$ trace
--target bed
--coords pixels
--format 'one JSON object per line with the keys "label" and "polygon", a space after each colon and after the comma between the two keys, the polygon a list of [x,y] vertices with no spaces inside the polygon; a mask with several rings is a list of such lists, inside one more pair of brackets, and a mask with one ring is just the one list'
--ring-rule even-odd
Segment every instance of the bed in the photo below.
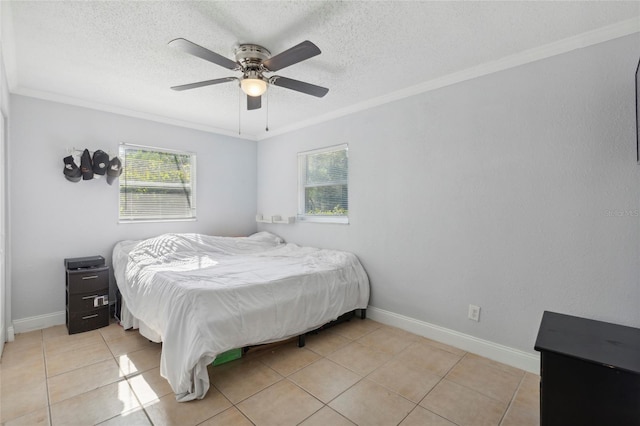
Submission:
{"label": "bed", "polygon": [[160,372],[169,382],[179,402],[204,398],[209,388],[208,366],[218,355],[229,350],[287,339],[315,329],[355,309],[366,309],[369,297],[369,280],[356,255],[347,252],[306,247],[284,242],[280,237],[267,232],[260,232],[247,237],[221,237],[198,234],[167,234],[140,241],[121,241],[114,247],[112,259],[117,286],[122,296],[120,322],[125,329],[137,328],[142,335],[155,342],[163,342]]}

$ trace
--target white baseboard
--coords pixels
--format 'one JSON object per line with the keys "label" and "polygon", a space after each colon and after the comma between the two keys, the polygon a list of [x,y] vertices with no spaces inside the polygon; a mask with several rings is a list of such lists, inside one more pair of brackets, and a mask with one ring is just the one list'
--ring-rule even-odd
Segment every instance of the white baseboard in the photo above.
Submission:
{"label": "white baseboard", "polygon": [[21,319],[13,320],[13,326],[15,333],[22,333],[46,328],[58,325],[66,324],[66,315],[65,311],[61,311],[48,314],[25,318]]}
{"label": "white baseboard", "polygon": [[[509,365],[534,373],[539,375],[540,365],[540,355],[526,352],[472,336],[439,326],[371,306],[367,310],[367,317],[373,320],[411,332],[488,358]],[[22,333],[64,324],[66,319],[64,311],[15,320],[13,326],[7,328],[7,339],[12,342],[14,333]]]}
{"label": "white baseboard", "polygon": [[15,334],[13,325],[7,328],[7,334],[6,341],[9,342],[13,342],[15,339]]}
{"label": "white baseboard", "polygon": [[449,329],[377,308],[371,306],[367,307],[367,318],[408,331],[412,333],[438,341],[487,358],[536,374],[540,374],[540,358],[538,354],[533,354],[485,340]]}

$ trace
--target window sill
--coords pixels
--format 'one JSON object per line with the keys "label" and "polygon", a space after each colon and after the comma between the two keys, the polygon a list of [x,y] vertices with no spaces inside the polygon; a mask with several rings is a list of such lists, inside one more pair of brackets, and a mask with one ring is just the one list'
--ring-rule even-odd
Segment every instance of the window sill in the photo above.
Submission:
{"label": "window sill", "polygon": [[301,215],[297,215],[297,222],[322,223],[345,224],[349,224],[349,220],[348,216],[321,216]]}
{"label": "window sill", "polygon": [[170,222],[182,222],[197,221],[197,218],[193,218],[175,219],[121,219],[117,222],[120,224],[145,223],[149,223]]}

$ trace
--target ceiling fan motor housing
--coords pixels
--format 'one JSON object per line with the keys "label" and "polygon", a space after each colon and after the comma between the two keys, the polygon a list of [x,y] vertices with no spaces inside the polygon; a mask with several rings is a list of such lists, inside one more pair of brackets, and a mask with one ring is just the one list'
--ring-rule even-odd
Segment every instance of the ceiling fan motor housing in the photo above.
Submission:
{"label": "ceiling fan motor housing", "polygon": [[262,62],[270,58],[271,56],[270,52],[265,48],[261,46],[253,44],[241,44],[234,51],[236,61],[242,65],[243,69],[248,70],[258,70],[262,71],[267,69],[262,66]]}

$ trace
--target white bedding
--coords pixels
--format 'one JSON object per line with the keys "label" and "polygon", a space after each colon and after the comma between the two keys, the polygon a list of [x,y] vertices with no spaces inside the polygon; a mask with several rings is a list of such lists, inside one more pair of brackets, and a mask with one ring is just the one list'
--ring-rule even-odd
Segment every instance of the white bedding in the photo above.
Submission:
{"label": "white bedding", "polygon": [[126,308],[133,317],[123,321],[131,327],[137,319],[163,342],[160,371],[170,384],[180,402],[204,397],[209,387],[207,367],[217,355],[231,349],[288,338],[316,328],[351,310],[367,308],[369,296],[369,283],[366,273],[355,255],[346,252],[305,247],[285,243],[278,237],[265,231],[247,237],[216,237],[197,234],[168,234],[142,241],[124,241],[116,244],[113,253],[114,274]]}

